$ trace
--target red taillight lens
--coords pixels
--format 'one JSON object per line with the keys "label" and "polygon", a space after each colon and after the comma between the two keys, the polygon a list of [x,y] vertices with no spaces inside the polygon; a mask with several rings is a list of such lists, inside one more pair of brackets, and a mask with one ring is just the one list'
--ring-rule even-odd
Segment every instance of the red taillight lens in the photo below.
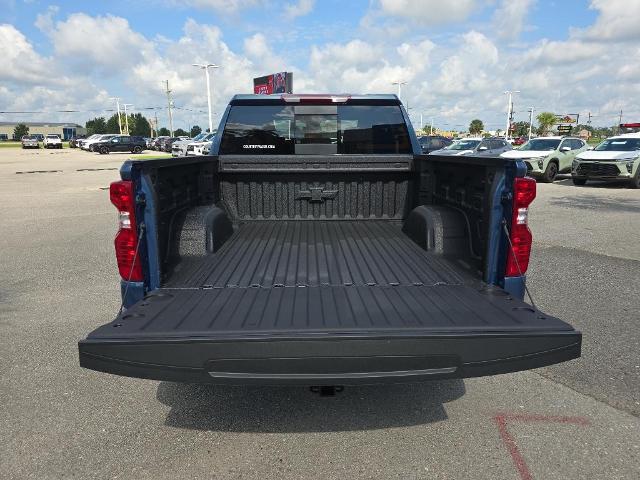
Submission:
{"label": "red taillight lens", "polygon": [[518,276],[527,272],[528,265],[531,251],[532,239],[532,234],[528,227],[528,207],[535,198],[536,194],[536,181],[528,177],[515,179],[514,185],[513,206],[510,238],[513,249],[509,253],[507,258],[505,276]]}
{"label": "red taillight lens", "polygon": [[119,219],[119,230],[115,238],[115,249],[119,272],[123,280],[139,281],[143,281],[143,276],[141,264],[139,257],[135,258],[135,253],[138,245],[135,212],[135,196],[132,181],[119,181],[111,183],[110,188],[110,199],[113,205],[118,209]]}

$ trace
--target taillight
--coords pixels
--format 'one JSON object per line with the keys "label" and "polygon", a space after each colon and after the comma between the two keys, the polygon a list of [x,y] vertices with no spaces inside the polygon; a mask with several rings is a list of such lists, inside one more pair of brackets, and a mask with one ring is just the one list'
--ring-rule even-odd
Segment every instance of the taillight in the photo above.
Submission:
{"label": "taillight", "polygon": [[142,281],[143,277],[140,259],[136,254],[138,245],[136,220],[135,215],[135,196],[132,181],[120,181],[111,183],[110,188],[110,199],[112,203],[118,210],[119,226],[119,230],[115,238],[115,248],[118,267],[120,275],[124,280],[137,281]]}
{"label": "taillight", "polygon": [[528,207],[535,198],[536,194],[536,181],[529,177],[515,179],[514,186],[512,218],[510,236],[512,251],[509,252],[507,258],[505,276],[518,276],[524,274],[527,270],[531,251],[532,241],[532,235],[528,225]]}

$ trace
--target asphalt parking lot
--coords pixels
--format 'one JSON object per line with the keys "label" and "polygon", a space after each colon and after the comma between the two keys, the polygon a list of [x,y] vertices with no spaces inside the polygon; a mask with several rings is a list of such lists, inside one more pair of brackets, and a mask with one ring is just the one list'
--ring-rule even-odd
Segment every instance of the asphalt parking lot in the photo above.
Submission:
{"label": "asphalt parking lot", "polygon": [[487,478],[514,479],[581,478],[636,479],[640,470],[640,248],[640,192],[622,187],[597,185],[575,188],[567,178],[550,185],[541,184],[529,218],[536,242],[528,280],[538,307],[573,324],[584,332],[582,359],[544,369],[493,377],[402,386],[349,388],[335,397],[320,397],[298,388],[238,388],[183,385],[115,377],[79,368],[76,341],[98,325],[111,321],[119,305],[119,288],[112,243],[116,221],[106,188],[118,175],[117,169],[128,154],[95,155],[75,150],[57,151],[0,149],[0,200],[4,209],[0,239],[0,400],[0,478],[285,478],[360,479]]}

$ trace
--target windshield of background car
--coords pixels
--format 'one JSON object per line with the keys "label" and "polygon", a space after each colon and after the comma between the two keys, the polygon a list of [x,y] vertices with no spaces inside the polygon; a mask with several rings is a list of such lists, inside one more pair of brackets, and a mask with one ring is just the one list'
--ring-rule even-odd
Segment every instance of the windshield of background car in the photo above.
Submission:
{"label": "windshield of background car", "polygon": [[205,138],[207,134],[203,132],[195,136],[191,141],[194,142],[200,141],[204,139]]}
{"label": "windshield of background car", "polygon": [[558,148],[561,140],[559,139],[533,139],[521,146],[519,150],[528,151],[552,151]]}
{"label": "windshield of background car", "polygon": [[472,150],[476,148],[480,144],[480,140],[459,140],[444,148],[447,150],[454,150],[458,151],[467,150]]}
{"label": "windshield of background car", "polygon": [[36,140],[38,139],[37,135],[25,135],[23,138],[23,139],[28,140]]}
{"label": "windshield of background car", "polygon": [[594,148],[595,151],[636,151],[640,150],[640,138],[614,138],[605,140]]}
{"label": "windshield of background car", "polygon": [[45,137],[47,138],[54,139],[59,139],[59,136],[54,134],[49,134]]}
{"label": "windshield of background car", "polygon": [[232,106],[221,139],[220,154],[267,154],[278,155],[315,153],[334,154],[391,154],[412,153],[408,131],[400,107],[396,105],[301,105],[297,106],[281,105],[253,106],[245,105]]}

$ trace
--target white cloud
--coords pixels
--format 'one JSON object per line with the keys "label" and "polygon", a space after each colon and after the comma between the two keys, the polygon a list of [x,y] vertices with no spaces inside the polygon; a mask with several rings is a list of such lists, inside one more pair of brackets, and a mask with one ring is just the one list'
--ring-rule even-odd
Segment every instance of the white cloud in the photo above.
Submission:
{"label": "white cloud", "polygon": [[396,16],[417,21],[423,24],[435,25],[436,24],[461,22],[465,20],[475,11],[479,4],[479,0],[457,0],[453,1],[431,0],[379,0],[377,4],[374,8],[380,10],[382,14]]}
{"label": "white cloud", "polygon": [[493,15],[494,30],[500,38],[514,39],[518,37],[525,27],[525,23],[526,17],[536,0],[502,0]]}
{"label": "white cloud", "polygon": [[261,66],[266,73],[274,71],[282,71],[286,70],[286,63],[284,59],[274,53],[268,44],[266,37],[261,33],[257,33],[252,36],[245,39],[244,42],[244,51],[247,57],[253,61],[257,65]]}
{"label": "white cloud", "polygon": [[66,76],[60,75],[55,62],[38,54],[23,33],[18,30],[13,26],[8,24],[0,24],[0,45],[6,46],[3,50],[3,57],[0,63],[0,80],[7,82],[14,82],[30,84],[48,83],[61,84],[67,82]]}
{"label": "white cloud", "polygon": [[262,0],[177,0],[170,0],[170,4],[194,8],[205,9],[212,9],[222,14],[232,14],[249,7],[254,7],[265,2]]}
{"label": "white cloud", "polygon": [[151,43],[143,36],[131,29],[126,19],[109,15],[93,17],[83,13],[74,13],[64,21],[60,21],[54,24],[50,17],[43,16],[38,18],[37,23],[51,39],[57,55],[64,58],[79,60],[74,63],[78,70],[85,70],[89,71],[94,68],[98,68],[108,72],[137,64],[152,47]]}
{"label": "white cloud", "polygon": [[594,25],[582,31],[577,31],[575,35],[596,41],[619,41],[640,40],[640,30],[639,26],[640,16],[640,3],[636,0],[592,0],[589,8],[599,10],[599,15]]}
{"label": "white cloud", "polygon": [[461,36],[462,43],[456,52],[444,60],[440,66],[440,75],[435,79],[434,84],[435,91],[447,95],[458,95],[472,92],[476,93],[499,88],[496,84],[496,76],[502,73],[499,67],[499,55],[497,47],[483,34],[475,31],[471,31]]}
{"label": "white cloud", "polygon": [[298,17],[307,15],[314,9],[315,0],[298,0],[297,3],[292,3],[284,5],[284,15],[286,19],[292,20]]}

